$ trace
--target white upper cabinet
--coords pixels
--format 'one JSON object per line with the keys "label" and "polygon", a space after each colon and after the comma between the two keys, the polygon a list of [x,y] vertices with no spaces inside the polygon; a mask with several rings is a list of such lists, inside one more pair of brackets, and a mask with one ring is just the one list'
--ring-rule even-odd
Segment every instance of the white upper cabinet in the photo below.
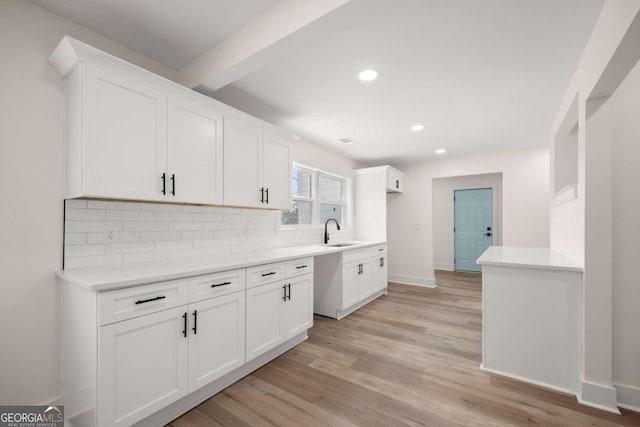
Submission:
{"label": "white upper cabinet", "polygon": [[71,197],[81,196],[153,200],[162,200],[161,185],[161,175],[165,169],[167,157],[166,140],[166,96],[164,92],[142,84],[124,73],[104,69],[84,63],[74,74],[67,88],[68,97],[80,97],[75,88],[81,90],[81,101],[77,116],[69,117],[69,137],[73,139],[68,147],[71,152],[66,163],[78,174],[67,178],[82,180],[74,185]]}
{"label": "white upper cabinet", "polygon": [[290,165],[289,148],[284,137],[274,136],[285,133],[259,120],[251,118],[221,103],[70,38],[65,36],[48,60],[66,79],[67,134],[66,149],[66,198],[86,197],[157,201],[279,209],[290,209]]}
{"label": "white upper cabinet", "polygon": [[400,193],[404,192],[404,173],[390,166],[386,166],[387,180],[387,192],[396,192]]}
{"label": "white upper cabinet", "polygon": [[260,159],[262,139],[262,132],[250,124],[227,117],[225,121],[224,170],[224,201],[225,205],[256,207],[263,207],[264,191],[260,186]]}
{"label": "white upper cabinet", "polygon": [[206,204],[222,204],[223,154],[223,117],[218,111],[215,104],[200,94],[192,93],[188,91],[177,92],[168,96],[168,161],[167,174],[165,178],[167,187],[165,191],[172,201]]}
{"label": "white upper cabinet", "polygon": [[262,131],[259,127],[247,120],[236,119],[226,116],[225,121],[224,158],[224,205],[243,206],[276,209],[290,209],[290,171],[291,165],[288,145],[278,138]]}
{"label": "white upper cabinet", "polygon": [[290,209],[291,205],[290,195],[291,165],[289,154],[289,147],[280,139],[268,133],[264,133],[263,138],[262,185],[265,189],[265,201],[268,208],[277,209]]}

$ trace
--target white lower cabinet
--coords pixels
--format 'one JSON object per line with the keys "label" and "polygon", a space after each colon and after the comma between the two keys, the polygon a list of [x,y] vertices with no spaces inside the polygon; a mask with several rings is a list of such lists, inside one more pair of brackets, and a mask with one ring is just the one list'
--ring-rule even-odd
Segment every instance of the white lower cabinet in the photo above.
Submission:
{"label": "white lower cabinet", "polygon": [[99,328],[98,361],[98,425],[127,426],[146,417],[182,397],[188,393],[188,341],[184,332],[186,307],[179,307],[104,326]]}
{"label": "white lower cabinet", "polygon": [[193,391],[230,372],[244,364],[245,360],[245,292],[237,292],[232,294],[210,299],[189,305],[191,325],[189,340],[189,391]]}
{"label": "white lower cabinet", "polygon": [[338,319],[342,318],[383,293],[387,287],[386,244],[362,249],[348,250],[338,254],[329,254],[317,257],[315,262],[313,295],[314,307],[314,313]]}
{"label": "white lower cabinet", "polygon": [[306,274],[297,277],[257,286],[247,290],[247,340],[246,359],[248,362],[292,337],[303,332],[313,325],[313,274]]}
{"label": "white lower cabinet", "polygon": [[[175,416],[174,408],[191,405],[190,394],[199,390],[194,396],[202,396],[203,392],[213,394],[248,372],[246,363],[271,350],[267,356],[253,362],[253,369],[306,338],[306,330],[313,325],[313,258],[308,257],[275,263],[102,292],[94,292],[68,283],[64,285],[63,343],[64,349],[64,403],[75,426],[128,426],[152,417],[147,422],[156,423],[158,418]],[[247,276],[251,272],[252,280],[247,291]],[[269,274],[273,271],[283,272],[279,274]],[[265,283],[272,276],[274,281]],[[193,404],[200,401],[194,397]]]}

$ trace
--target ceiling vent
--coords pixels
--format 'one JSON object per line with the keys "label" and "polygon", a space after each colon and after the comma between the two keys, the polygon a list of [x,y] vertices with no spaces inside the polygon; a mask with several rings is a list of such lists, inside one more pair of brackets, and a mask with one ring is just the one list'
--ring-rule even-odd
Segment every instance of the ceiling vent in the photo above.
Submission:
{"label": "ceiling vent", "polygon": [[340,138],[339,141],[344,144],[353,144],[358,142],[354,139],[349,137],[344,137],[346,138]]}

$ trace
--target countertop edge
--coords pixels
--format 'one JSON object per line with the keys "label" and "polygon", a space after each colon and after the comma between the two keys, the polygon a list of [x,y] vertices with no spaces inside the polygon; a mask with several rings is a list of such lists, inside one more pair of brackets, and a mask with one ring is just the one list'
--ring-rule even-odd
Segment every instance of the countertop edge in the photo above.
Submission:
{"label": "countertop edge", "polygon": [[[273,250],[299,250],[307,247],[309,251],[289,255],[269,257],[251,261],[244,261],[210,267],[197,267],[180,271],[164,273],[125,280],[102,281],[98,283],[94,281],[86,280],[78,277],[73,273],[91,270],[91,268],[56,272],[56,277],[68,284],[80,287],[93,292],[102,292],[145,285],[189,278],[209,274],[279,262],[306,257],[336,254],[351,250],[356,250],[379,245],[387,244],[386,240],[385,241],[365,242],[343,247],[328,247],[320,245],[299,246],[279,248],[273,248]],[[183,261],[194,261],[200,258],[192,258]],[[108,269],[108,267],[97,267],[103,269]],[[117,268],[122,266],[113,266]]]}
{"label": "countertop edge", "polygon": [[478,264],[485,266],[497,266],[501,267],[524,268],[543,270],[565,271],[583,273],[583,269],[580,267],[563,266],[555,265],[545,265],[533,263],[522,263],[508,262],[486,261],[481,261],[480,258],[477,261]]}

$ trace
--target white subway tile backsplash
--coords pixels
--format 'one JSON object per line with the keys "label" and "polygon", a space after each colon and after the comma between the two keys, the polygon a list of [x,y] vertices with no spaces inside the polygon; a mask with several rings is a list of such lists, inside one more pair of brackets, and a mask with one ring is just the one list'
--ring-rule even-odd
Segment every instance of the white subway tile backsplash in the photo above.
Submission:
{"label": "white subway tile backsplash", "polygon": [[181,232],[156,231],[140,232],[139,239],[141,242],[169,241],[181,240]]}
{"label": "white subway tile backsplash", "polygon": [[146,252],[150,252],[155,250],[154,242],[148,242],[144,243],[119,243],[111,244],[106,246],[106,254],[115,253],[123,253]]}
{"label": "white subway tile backsplash", "polygon": [[107,210],[107,221],[153,221],[156,219],[154,217],[155,213],[146,211],[120,210]]}
{"label": "white subway tile backsplash", "polygon": [[214,237],[214,232],[212,231],[183,231],[182,234],[182,240],[204,240],[213,239]]}
{"label": "white subway tile backsplash", "polygon": [[196,231],[204,229],[204,224],[197,222],[169,222],[169,231]]}
{"label": "white subway tile backsplash", "polygon": [[87,202],[86,200],[76,199],[68,199],[66,200],[65,201],[65,207],[68,208],[86,208],[87,206]]}
{"label": "white subway tile backsplash", "polygon": [[129,231],[133,232],[154,231],[168,231],[168,223],[164,222],[124,222],[123,230],[129,232]]}
{"label": "white subway tile backsplash", "polygon": [[67,245],[82,245],[87,243],[87,233],[65,233],[64,240],[64,244]]}
{"label": "white subway tile backsplash", "polygon": [[[65,237],[65,268],[70,269],[169,260],[261,250],[277,247],[320,244],[322,240],[322,229],[279,229],[280,211],[266,211],[262,210],[158,203],[139,203],[95,200],[74,200],[66,200]],[[113,241],[105,241],[106,227],[115,228],[117,232]],[[342,241],[352,236],[343,232],[333,232],[332,236]]]}
{"label": "white subway tile backsplash", "polygon": [[140,203],[123,202],[115,201],[89,200],[87,204],[87,208],[92,209],[127,210],[139,210],[141,205]]}
{"label": "white subway tile backsplash", "polygon": [[197,213],[193,214],[193,221],[200,222],[222,222],[224,218],[224,215],[208,213]]}
{"label": "white subway tile backsplash", "polygon": [[193,221],[193,214],[189,213],[175,212],[156,212],[155,221],[165,221],[182,222]]}

